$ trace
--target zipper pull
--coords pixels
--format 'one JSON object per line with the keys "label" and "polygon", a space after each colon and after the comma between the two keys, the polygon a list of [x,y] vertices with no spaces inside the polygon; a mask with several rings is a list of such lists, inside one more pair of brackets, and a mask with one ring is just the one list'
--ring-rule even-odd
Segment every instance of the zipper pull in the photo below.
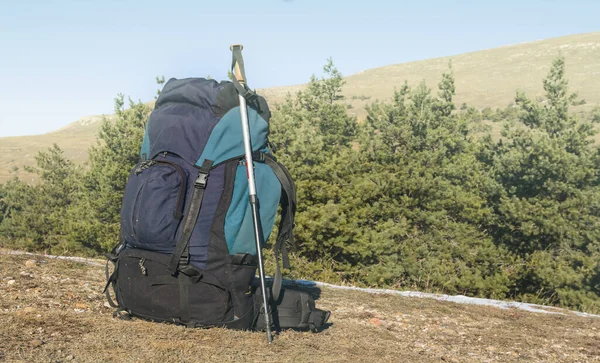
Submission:
{"label": "zipper pull", "polygon": [[141,273],[146,276],[147,276],[147,270],[145,266],[144,267],[145,258],[141,258],[143,259],[140,259],[139,265],[141,270]]}

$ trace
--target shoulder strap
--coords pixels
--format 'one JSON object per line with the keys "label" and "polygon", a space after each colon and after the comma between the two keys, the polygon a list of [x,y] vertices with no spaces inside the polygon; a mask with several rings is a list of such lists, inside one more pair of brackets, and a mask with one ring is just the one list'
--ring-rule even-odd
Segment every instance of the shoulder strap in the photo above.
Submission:
{"label": "shoulder strap", "polygon": [[281,219],[278,234],[274,246],[274,252],[276,260],[276,270],[273,283],[272,290],[274,300],[278,301],[282,286],[282,275],[279,262],[279,256],[281,256],[284,268],[289,268],[290,266],[287,248],[287,242],[293,243],[293,230],[296,207],[296,189],[292,178],[288,171],[282,164],[278,163],[271,154],[261,153],[260,160],[270,167],[278,179],[282,187],[282,192],[280,202],[282,208]]}
{"label": "shoulder strap", "polygon": [[167,271],[174,276],[180,264],[185,265],[189,264],[189,242],[199,215],[209,173],[213,163],[211,160],[205,160],[199,171],[198,177],[195,182],[191,200],[187,209],[184,221],[182,235],[175,248],[170,261]]}
{"label": "shoulder strap", "polygon": [[271,168],[278,179],[282,187],[282,193],[280,201],[282,209],[282,212],[278,235],[274,247],[276,255],[281,252],[284,268],[289,268],[289,259],[287,255],[287,251],[286,242],[293,243],[293,230],[296,207],[296,189],[292,178],[287,169],[281,164],[276,161],[274,157],[266,153],[262,153],[264,157],[264,163]]}

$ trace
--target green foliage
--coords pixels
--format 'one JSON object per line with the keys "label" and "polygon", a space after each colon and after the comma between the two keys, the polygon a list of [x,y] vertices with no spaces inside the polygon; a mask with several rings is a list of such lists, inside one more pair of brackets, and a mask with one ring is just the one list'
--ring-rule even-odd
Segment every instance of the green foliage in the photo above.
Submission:
{"label": "green foliage", "polygon": [[150,111],[149,107],[141,102],[135,103],[130,101],[129,109],[124,110],[124,98],[121,94],[115,101],[116,121],[104,120],[99,133],[97,145],[90,148],[88,167],[84,169],[75,165],[64,157],[62,150],[57,145],[46,151],[40,152],[36,158],[37,167],[29,170],[39,176],[40,184],[31,186],[16,178],[0,188],[0,232],[6,239],[1,242],[8,246],[24,248],[30,250],[42,250],[59,254],[76,254],[94,255],[110,249],[117,241],[120,208],[125,184],[129,171],[137,161],[146,119]]}
{"label": "green foliage", "polygon": [[[533,100],[520,92],[506,109],[476,109],[464,104],[457,111],[454,104],[455,84],[450,63],[434,94],[424,82],[412,88],[406,83],[400,85],[389,102],[375,102],[367,107],[367,118],[359,124],[349,113],[342,92],[345,80],[329,58],[322,77],[311,77],[308,87],[274,108],[270,135],[278,160],[288,167],[297,184],[296,248],[292,254],[294,277],[373,286],[405,288],[497,298],[512,298],[600,313],[600,152],[594,145],[594,122],[600,122],[599,108],[576,118],[568,107],[582,103],[568,89],[563,58],[557,58],[543,84],[547,96]],[[111,248],[117,240],[122,196],[129,171],[136,164],[150,107],[130,101],[127,110],[122,94],[115,100],[116,121],[104,121],[85,168],[74,166],[56,146],[37,155],[37,167],[30,170],[39,176],[40,184],[29,185],[16,178],[0,187],[0,242],[6,246],[68,254],[98,254]],[[507,123],[501,138],[494,142],[482,120]],[[265,267],[273,272],[272,258]]]}
{"label": "green foliage", "polygon": [[377,247],[376,263],[366,269],[367,279],[371,284],[400,285],[451,292],[459,292],[499,297],[507,290],[508,276],[497,263],[508,263],[502,250],[496,247],[488,236],[476,227],[491,219],[491,210],[485,200],[488,191],[497,188],[476,158],[467,121],[463,114],[453,114],[454,80],[450,69],[439,84],[438,97],[433,97],[424,82],[412,91],[406,84],[394,95],[392,104],[374,104],[369,108],[361,140],[361,164],[369,166],[361,173],[374,182],[369,199],[363,202],[374,207],[364,223]]}
{"label": "green foliage", "polygon": [[338,252],[343,251],[345,244],[351,243],[349,235],[354,228],[347,224],[342,226],[337,223],[345,218],[345,211],[351,208],[345,200],[345,189],[338,187],[351,175],[352,155],[351,146],[356,137],[357,127],[356,119],[348,115],[340,93],[343,82],[341,75],[330,60],[324,68],[325,76],[319,79],[313,76],[306,91],[298,93],[295,97],[289,96],[284,104],[277,107],[271,123],[271,138],[276,150],[281,150],[277,154],[279,160],[287,166],[296,182],[298,193],[298,199],[303,201],[299,206],[295,234],[305,256],[314,261],[324,258],[334,260],[338,257],[346,262],[352,262],[352,256],[336,256]]}
{"label": "green foliage", "polygon": [[593,110],[590,114],[591,114],[590,120],[594,123],[600,123],[600,107],[596,106]]}
{"label": "green foliage", "polygon": [[64,157],[63,151],[56,145],[48,150],[41,152],[36,156],[37,167],[31,169],[41,180],[40,184],[33,186],[28,185],[16,178],[7,183],[3,188],[2,206],[3,218],[0,224],[0,232],[4,236],[13,244],[31,250],[43,250],[55,253],[63,253],[67,251],[76,251],[81,252],[84,248],[80,246],[71,246],[64,240],[71,222],[65,218],[66,212],[70,206],[76,204],[80,195],[82,170]]}
{"label": "green foliage", "polygon": [[523,93],[518,93],[516,98],[521,122],[505,129],[502,140],[491,148],[491,157],[486,156],[490,174],[502,187],[501,192],[493,197],[496,218],[488,227],[497,244],[503,245],[525,261],[526,269],[516,282],[515,292],[529,297],[534,296],[541,301],[569,306],[596,306],[600,292],[597,285],[589,284],[597,275],[600,240],[600,212],[598,208],[600,200],[598,151],[592,147],[592,138],[596,133],[591,122],[578,119],[569,114],[568,109],[575,96],[568,93],[568,84],[564,76],[564,60],[559,58],[554,61],[548,77],[544,81],[546,99],[541,102],[529,100]]}
{"label": "green foliage", "polygon": [[[163,76],[156,76],[156,80],[155,78],[157,84],[162,87],[162,86],[165,82],[165,77]],[[161,89],[159,88],[156,93],[155,100],[157,99],[161,92]]]}

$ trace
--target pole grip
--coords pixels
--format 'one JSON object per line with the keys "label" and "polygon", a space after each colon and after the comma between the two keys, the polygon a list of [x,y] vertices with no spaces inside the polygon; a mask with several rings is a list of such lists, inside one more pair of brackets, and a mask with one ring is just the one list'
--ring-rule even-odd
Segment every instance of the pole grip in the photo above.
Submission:
{"label": "pole grip", "polygon": [[244,74],[241,69],[240,66],[241,52],[243,49],[243,45],[239,44],[234,44],[230,46],[230,49],[233,53],[234,58],[233,71],[233,75],[237,81],[241,84],[245,84]]}

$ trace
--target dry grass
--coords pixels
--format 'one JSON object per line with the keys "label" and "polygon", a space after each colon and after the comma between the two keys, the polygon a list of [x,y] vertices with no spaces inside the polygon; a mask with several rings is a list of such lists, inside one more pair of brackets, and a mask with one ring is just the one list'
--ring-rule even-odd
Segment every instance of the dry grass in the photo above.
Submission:
{"label": "dry grass", "polygon": [[137,320],[126,321],[112,318],[112,309],[105,307],[101,292],[104,282],[102,267],[65,261],[37,259],[35,266],[26,267],[27,256],[0,256],[0,360],[32,362],[63,361],[91,362],[102,361],[148,362],[195,361],[239,361],[285,362],[322,361],[332,362],[365,361],[396,362],[400,361],[423,362],[583,362],[600,361],[600,319],[527,313],[520,311],[461,305],[431,300],[324,289],[317,303],[322,308],[332,310],[331,325],[319,334],[288,331],[279,334],[272,345],[267,345],[261,332],[243,332],[220,329],[192,329]]}
{"label": "dry grass", "polygon": [[[16,175],[28,182],[35,182],[35,175],[25,172],[23,166],[35,166],[35,157],[39,151],[45,150],[50,147],[55,143],[61,147],[65,153],[66,157],[78,164],[83,164],[88,159],[88,149],[96,140],[96,135],[104,118],[101,116],[94,116],[77,121],[62,129],[50,133],[39,135],[11,137],[0,138],[0,183],[4,182]],[[17,173],[12,172],[15,166],[19,169]]]}
{"label": "dry grass", "polygon": [[[516,90],[523,90],[533,98],[543,95],[542,81],[549,70],[553,59],[562,54],[566,59],[567,77],[570,83],[571,90],[579,92],[580,97],[587,101],[587,105],[576,109],[588,109],[600,102],[600,32],[596,32],[549,39],[496,48],[458,55],[392,65],[366,70],[345,78],[344,94],[353,106],[353,111],[360,118],[365,116],[364,106],[377,99],[386,100],[391,99],[395,87],[399,87],[406,81],[412,86],[416,86],[424,79],[428,86],[435,89],[451,60],[456,84],[456,95],[454,99],[456,106],[464,103],[482,109],[486,107],[503,108],[514,101]],[[288,92],[294,93],[304,88],[304,85],[297,85],[258,90],[271,102],[281,102]]]}

